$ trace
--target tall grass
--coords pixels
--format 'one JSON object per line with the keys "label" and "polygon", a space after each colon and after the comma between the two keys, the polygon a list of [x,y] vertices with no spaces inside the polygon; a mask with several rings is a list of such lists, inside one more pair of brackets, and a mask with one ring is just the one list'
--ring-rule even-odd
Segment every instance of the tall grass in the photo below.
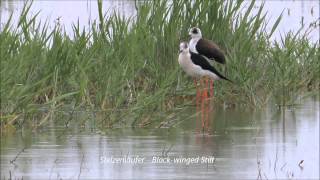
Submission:
{"label": "tall grass", "polygon": [[299,94],[313,93],[318,91],[320,82],[319,41],[313,44],[308,40],[308,36],[301,31],[285,34],[280,42],[271,42],[270,37],[276,30],[281,18],[281,14],[270,32],[266,31],[267,20],[262,5],[257,13],[253,15],[254,1],[243,11],[242,6],[245,1],[221,0],[188,1],[176,0],[170,2],[162,1],[145,1],[139,5],[136,17],[126,18],[119,14],[115,13],[109,16],[105,15],[102,8],[102,1],[98,1],[99,19],[91,26],[89,31],[80,28],[78,23],[73,24],[73,36],[68,36],[59,23],[53,29],[49,29],[48,23],[38,21],[37,14],[31,17],[29,12],[32,4],[26,2],[17,25],[13,23],[11,17],[1,29],[0,39],[1,77],[1,125],[6,124],[22,113],[35,111],[41,107],[47,107],[52,110],[70,105],[74,108],[105,112],[104,119],[109,126],[121,125],[134,126],[141,124],[154,125],[159,124],[168,112],[174,112],[181,107],[192,102],[186,95],[194,95],[194,89],[192,82],[180,69],[177,62],[177,49],[179,42],[188,40],[188,28],[195,26],[200,27],[204,36],[215,41],[226,52],[227,60],[226,68],[217,65],[235,84],[216,82],[215,91],[215,99],[218,104],[227,103],[260,107],[266,104],[271,97],[275,97],[279,105],[290,102]]}

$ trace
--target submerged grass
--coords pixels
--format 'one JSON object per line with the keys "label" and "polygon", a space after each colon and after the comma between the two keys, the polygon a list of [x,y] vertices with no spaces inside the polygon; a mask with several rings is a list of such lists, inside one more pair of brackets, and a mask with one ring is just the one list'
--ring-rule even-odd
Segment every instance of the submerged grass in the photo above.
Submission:
{"label": "submerged grass", "polygon": [[298,94],[318,93],[320,81],[319,41],[315,43],[311,43],[308,38],[308,34],[300,31],[283,35],[280,42],[271,42],[270,38],[276,30],[281,18],[281,14],[270,31],[266,30],[267,21],[262,6],[253,15],[254,1],[252,1],[246,9],[242,9],[244,1],[222,0],[187,1],[179,0],[168,2],[163,0],[159,1],[146,1],[138,5],[136,17],[126,18],[116,13],[109,16],[103,15],[102,2],[98,0],[99,19],[87,30],[81,29],[77,23],[73,25],[73,37],[66,34],[59,23],[53,29],[49,29],[48,23],[39,22],[36,15],[29,17],[29,11],[32,3],[26,3],[16,27],[12,21],[11,16],[1,29],[0,40],[1,76],[1,127],[14,123],[18,116],[23,113],[36,111],[41,107],[47,107],[52,111],[71,104],[72,108],[103,112],[103,122],[104,126],[112,127],[116,125],[134,126],[157,125],[166,117],[168,113],[173,112],[185,104],[192,103],[188,96],[194,94],[192,82],[180,69],[177,62],[179,41],[188,41],[188,29],[193,26],[199,26],[204,36],[215,41],[226,52],[227,64],[225,68],[217,65],[235,84],[216,82],[215,91],[215,101],[219,104],[240,104],[255,107],[260,107],[266,104],[272,96],[278,105],[293,103]]}

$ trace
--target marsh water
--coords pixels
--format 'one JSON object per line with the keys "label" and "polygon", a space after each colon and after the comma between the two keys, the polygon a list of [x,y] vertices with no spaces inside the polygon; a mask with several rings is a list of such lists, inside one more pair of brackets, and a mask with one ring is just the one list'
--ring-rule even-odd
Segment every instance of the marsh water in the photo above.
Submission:
{"label": "marsh water", "polygon": [[[152,129],[144,128],[107,128],[103,129],[96,127],[95,121],[79,114],[71,118],[71,123],[67,128],[63,122],[69,121],[70,117],[62,115],[51,119],[45,127],[35,129],[26,127],[14,133],[1,136],[1,179],[130,179],[192,179],[319,179],[319,97],[298,101],[296,105],[281,108],[271,104],[267,108],[259,110],[245,109],[225,109],[217,107],[210,111],[210,124],[208,132],[202,133],[200,122],[194,115],[196,107],[185,107],[185,111],[177,112],[176,117],[188,117],[173,127]],[[86,25],[98,18],[96,1],[35,1],[31,10],[33,14],[41,10],[40,16],[41,20],[48,20],[52,26],[56,23],[64,24],[67,32],[72,30],[72,22],[79,20],[80,25]],[[315,1],[266,1],[265,7],[271,17],[270,23],[284,10],[284,17],[275,38],[291,30],[296,31],[304,24],[308,27],[311,22],[319,19],[319,3]],[[104,3],[104,10],[115,9],[128,16],[135,14],[135,1],[121,0],[111,0]],[[14,19],[18,19],[18,15],[22,8],[24,1],[0,1],[1,25],[5,22],[11,12],[15,13]],[[314,31],[311,35],[311,39],[317,41],[319,37],[318,31]]]}
{"label": "marsh water", "polygon": [[[139,128],[127,128],[99,130],[93,125],[80,123],[79,117],[74,117],[72,124],[68,127],[56,123],[64,119],[54,118],[49,126],[32,131],[24,128],[19,132],[1,137],[1,179],[56,179],[153,179],[185,179],[186,177],[194,179],[273,179],[277,178],[296,179],[319,179],[319,97],[299,101],[297,105],[279,108],[272,105],[262,110],[234,109],[228,109],[214,108],[211,112],[209,133],[203,133],[199,127],[199,122],[196,117],[187,119],[177,126],[170,128],[149,129]],[[195,111],[195,107],[186,107],[184,114],[189,112],[191,117]]]}

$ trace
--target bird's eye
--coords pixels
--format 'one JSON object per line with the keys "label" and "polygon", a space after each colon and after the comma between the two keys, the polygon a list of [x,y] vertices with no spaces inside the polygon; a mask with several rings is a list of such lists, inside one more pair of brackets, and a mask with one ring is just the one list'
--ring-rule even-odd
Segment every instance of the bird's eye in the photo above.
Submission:
{"label": "bird's eye", "polygon": [[195,27],[192,31],[193,34],[197,34],[198,32],[198,31]]}

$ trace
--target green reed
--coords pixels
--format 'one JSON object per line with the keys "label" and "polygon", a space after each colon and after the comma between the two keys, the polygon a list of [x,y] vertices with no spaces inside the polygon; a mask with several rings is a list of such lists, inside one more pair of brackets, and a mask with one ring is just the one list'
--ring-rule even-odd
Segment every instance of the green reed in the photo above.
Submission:
{"label": "green reed", "polygon": [[71,104],[73,108],[104,112],[104,122],[110,126],[118,125],[136,126],[142,123],[155,125],[160,123],[167,114],[173,112],[187,104],[191,104],[192,100],[186,99],[181,101],[176,97],[184,97],[195,93],[191,79],[182,72],[178,65],[178,46],[181,41],[189,41],[188,28],[195,26],[200,27],[204,36],[215,41],[225,51],[227,58],[226,67],[215,64],[224,74],[235,82],[234,84],[221,81],[215,83],[215,103],[220,104],[224,103],[261,107],[267,103],[271,97],[275,97],[278,104],[294,103],[294,99],[300,94],[311,94],[318,91],[320,82],[319,41],[313,45],[308,39],[308,35],[300,31],[283,35],[281,42],[271,42],[270,37],[276,30],[282,16],[280,15],[270,32],[266,30],[267,21],[262,6],[253,15],[254,1],[243,11],[242,6],[245,1],[221,0],[188,1],[180,0],[169,2],[164,0],[158,1],[146,1],[138,5],[136,17],[126,18],[117,13],[106,16],[102,7],[102,1],[98,0],[99,19],[94,22],[88,30],[81,29],[78,23],[73,24],[73,35],[69,36],[64,32],[63,27],[58,22],[53,29],[49,29],[48,23],[38,21],[37,14],[33,16],[28,15],[32,4],[27,2],[22,10],[18,24],[14,25],[11,18],[2,26],[0,35],[1,71],[1,124],[6,124],[19,114],[36,111],[41,107],[47,107],[52,110],[58,109]]}

